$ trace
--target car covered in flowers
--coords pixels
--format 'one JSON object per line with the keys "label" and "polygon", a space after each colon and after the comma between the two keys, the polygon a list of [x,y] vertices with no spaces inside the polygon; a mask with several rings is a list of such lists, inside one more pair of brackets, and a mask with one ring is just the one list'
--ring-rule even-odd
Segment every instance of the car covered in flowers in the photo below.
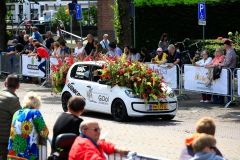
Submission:
{"label": "car covered in flowers", "polygon": [[174,94],[173,90],[168,86],[161,75],[159,75],[147,66],[137,62],[133,63],[120,60],[118,61],[112,61],[108,62],[104,61],[93,61],[77,62],[71,65],[66,75],[65,84],[62,90],[61,98],[63,111],[67,111],[67,103],[70,97],[75,96],[81,96],[85,98],[86,102],[85,110],[111,114],[116,121],[126,121],[130,117],[148,117],[161,118],[165,120],[170,120],[174,118],[178,109],[178,105],[177,98]]}

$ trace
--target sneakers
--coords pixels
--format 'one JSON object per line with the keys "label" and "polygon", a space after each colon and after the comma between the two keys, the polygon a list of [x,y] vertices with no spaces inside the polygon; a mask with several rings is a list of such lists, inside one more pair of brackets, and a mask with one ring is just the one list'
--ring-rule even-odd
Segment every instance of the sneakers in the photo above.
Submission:
{"label": "sneakers", "polygon": [[209,103],[211,101],[207,100],[201,100],[200,103]]}

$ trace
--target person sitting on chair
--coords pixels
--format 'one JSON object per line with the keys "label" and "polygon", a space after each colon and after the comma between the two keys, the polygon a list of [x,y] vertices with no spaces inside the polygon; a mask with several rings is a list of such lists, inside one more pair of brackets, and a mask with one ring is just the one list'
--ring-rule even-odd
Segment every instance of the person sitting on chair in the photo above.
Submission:
{"label": "person sitting on chair", "polygon": [[112,143],[108,142],[106,142],[103,140],[99,140],[100,134],[101,129],[96,121],[92,120],[86,120],[81,123],[80,128],[80,136],[77,137],[74,142],[69,153],[69,160],[88,160],[92,159],[97,160],[106,160],[106,154],[109,155],[114,153],[118,153],[121,155],[126,157],[126,155],[130,151],[126,149],[122,149],[118,147]]}

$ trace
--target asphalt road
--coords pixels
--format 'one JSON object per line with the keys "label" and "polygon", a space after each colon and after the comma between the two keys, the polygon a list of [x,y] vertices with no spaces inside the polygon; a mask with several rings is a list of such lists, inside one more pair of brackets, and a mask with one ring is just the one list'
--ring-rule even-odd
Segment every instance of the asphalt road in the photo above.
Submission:
{"label": "asphalt road", "polygon": [[[115,143],[120,146],[126,147],[132,150],[142,154],[175,160],[179,157],[185,138],[189,136],[195,132],[195,123],[201,118],[205,116],[213,117],[216,120],[217,128],[216,132],[217,146],[223,154],[225,158],[232,160],[239,160],[240,142],[240,105],[228,108],[224,108],[224,105],[220,105],[205,103],[199,103],[201,95],[197,93],[185,92],[190,98],[190,100],[179,99],[179,110],[176,117],[171,121],[163,121],[160,119],[143,119],[141,118],[133,119],[128,122],[121,123],[113,121],[112,115],[110,115],[92,112],[87,112],[82,115],[82,119],[96,119],[102,128],[102,133],[109,131],[106,140]],[[40,88],[40,85],[21,83],[21,88],[15,93],[19,96],[21,103],[27,92],[32,91],[36,92],[42,97],[42,105],[40,110],[42,113],[49,129],[50,129],[50,139],[52,136],[52,128],[57,118],[63,111],[61,107],[60,94],[51,94],[51,87],[44,87]],[[3,88],[3,79],[0,79],[0,84]],[[49,148],[48,153],[51,152]]]}

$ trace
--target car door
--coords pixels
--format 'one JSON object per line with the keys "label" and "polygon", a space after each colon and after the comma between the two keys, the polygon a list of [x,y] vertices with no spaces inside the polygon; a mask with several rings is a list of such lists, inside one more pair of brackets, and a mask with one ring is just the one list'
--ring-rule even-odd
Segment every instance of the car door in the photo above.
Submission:
{"label": "car door", "polygon": [[84,97],[86,101],[86,105],[85,107],[86,111],[87,109],[91,110],[92,109],[92,105],[88,102],[90,102],[92,98],[90,93],[89,90],[88,86],[90,81],[90,71],[91,65],[85,64],[77,64],[72,68],[69,81],[68,86],[73,93],[75,93],[75,95],[80,95]]}
{"label": "car door", "polygon": [[100,84],[98,80],[100,79],[100,73],[99,71],[97,75],[95,71],[98,69],[102,69],[101,67],[96,65],[92,65],[91,68],[90,81],[87,86],[91,95],[92,100],[89,100],[89,105],[90,103],[94,110],[102,112],[109,113],[110,111],[110,105],[111,107],[110,100],[110,96],[109,92],[110,92],[110,85]]}

